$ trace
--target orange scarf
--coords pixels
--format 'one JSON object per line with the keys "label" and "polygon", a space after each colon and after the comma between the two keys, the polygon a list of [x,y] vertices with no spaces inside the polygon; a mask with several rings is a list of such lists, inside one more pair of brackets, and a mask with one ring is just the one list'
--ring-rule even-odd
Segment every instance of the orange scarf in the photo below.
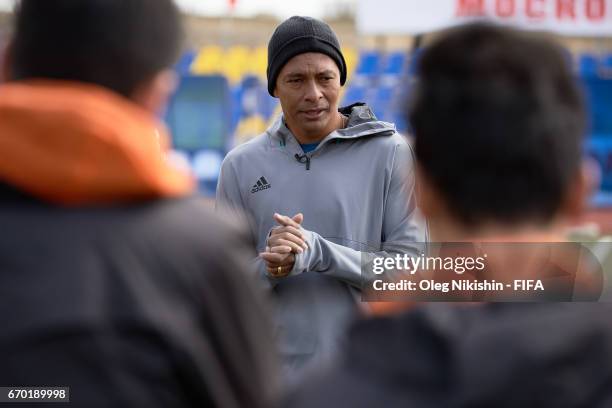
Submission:
{"label": "orange scarf", "polygon": [[192,177],[169,164],[166,159],[169,141],[165,127],[148,112],[121,96],[98,86],[56,81],[28,81],[0,85],[0,182],[4,182],[47,202],[69,206],[122,203],[162,197],[175,197],[193,192],[194,184]]}

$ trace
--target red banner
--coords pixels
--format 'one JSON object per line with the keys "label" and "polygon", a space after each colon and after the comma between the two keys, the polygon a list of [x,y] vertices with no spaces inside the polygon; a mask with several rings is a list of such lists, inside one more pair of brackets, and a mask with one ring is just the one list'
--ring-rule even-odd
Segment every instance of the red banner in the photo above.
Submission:
{"label": "red banner", "polygon": [[[566,35],[579,36],[612,36],[612,0],[432,0],[428,1],[418,0],[359,0],[357,19],[358,28],[361,32],[375,34],[406,33],[413,34],[436,30],[478,19],[485,19],[526,29],[551,31]],[[393,9],[393,14],[387,11]]]}

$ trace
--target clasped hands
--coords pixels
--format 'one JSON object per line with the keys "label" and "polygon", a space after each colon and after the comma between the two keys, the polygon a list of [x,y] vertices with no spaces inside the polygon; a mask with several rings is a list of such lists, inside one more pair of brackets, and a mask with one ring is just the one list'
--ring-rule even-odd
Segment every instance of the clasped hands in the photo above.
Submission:
{"label": "clasped hands", "polygon": [[268,238],[265,252],[260,253],[260,257],[266,262],[267,273],[271,276],[277,278],[284,277],[288,275],[294,267],[296,254],[301,253],[308,249],[304,232],[301,226],[303,219],[303,214],[299,213],[292,217],[285,216],[275,213],[273,218],[279,225],[273,228]]}

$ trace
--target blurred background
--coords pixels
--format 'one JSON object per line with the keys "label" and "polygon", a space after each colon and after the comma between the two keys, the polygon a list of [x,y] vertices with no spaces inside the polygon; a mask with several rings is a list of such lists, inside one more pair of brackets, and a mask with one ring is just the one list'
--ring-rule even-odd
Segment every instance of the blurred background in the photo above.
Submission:
{"label": "blurred background", "polygon": [[[372,107],[379,119],[395,123],[399,131],[409,136],[410,127],[402,118],[403,103],[410,95],[420,51],[441,29],[470,20],[483,17],[537,31],[555,38],[564,46],[578,81],[584,90],[589,109],[589,127],[584,151],[598,164],[599,187],[584,221],[599,233],[612,233],[612,0],[310,0],[304,3],[275,0],[177,0],[183,11],[187,32],[187,40],[183,54],[175,68],[182,80],[164,116],[174,136],[174,158],[189,165],[197,176],[202,194],[213,198],[221,161],[231,148],[263,132],[280,112],[278,101],[268,95],[266,85],[267,42],[278,23],[292,15],[308,15],[323,19],[333,27],[341,41],[349,72],[342,99],[344,105],[364,100]],[[0,0],[0,46],[10,34],[10,14],[14,0]]]}

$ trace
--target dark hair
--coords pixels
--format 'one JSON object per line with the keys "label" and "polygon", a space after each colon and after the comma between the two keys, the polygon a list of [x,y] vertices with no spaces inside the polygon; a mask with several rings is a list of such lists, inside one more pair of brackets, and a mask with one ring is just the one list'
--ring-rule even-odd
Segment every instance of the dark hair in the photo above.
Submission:
{"label": "dark hair", "polygon": [[17,80],[39,78],[79,81],[100,85],[129,97],[139,84],[149,79],[162,70],[172,66],[178,56],[182,39],[180,15],[173,0],[21,0],[16,7],[15,31],[11,49],[11,78]]}
{"label": "dark hair", "polygon": [[584,112],[582,98],[569,66],[569,59],[563,49],[542,38],[512,29],[481,23],[477,23],[450,30],[424,51],[419,64],[419,78],[416,92],[407,116],[414,133],[416,158],[427,178],[442,195],[454,216],[466,226],[476,227],[488,221],[506,224],[517,222],[547,223],[556,215],[580,166],[584,125]]}

